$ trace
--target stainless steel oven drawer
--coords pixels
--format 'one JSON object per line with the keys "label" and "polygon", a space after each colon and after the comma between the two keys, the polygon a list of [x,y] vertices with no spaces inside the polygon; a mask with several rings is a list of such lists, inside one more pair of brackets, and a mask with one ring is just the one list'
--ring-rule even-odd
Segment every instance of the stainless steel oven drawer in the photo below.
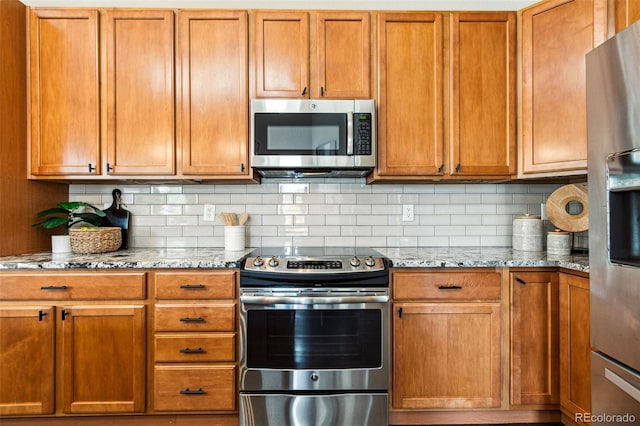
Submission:
{"label": "stainless steel oven drawer", "polygon": [[388,426],[388,393],[308,394],[302,395],[282,394],[260,394],[240,393],[240,426]]}

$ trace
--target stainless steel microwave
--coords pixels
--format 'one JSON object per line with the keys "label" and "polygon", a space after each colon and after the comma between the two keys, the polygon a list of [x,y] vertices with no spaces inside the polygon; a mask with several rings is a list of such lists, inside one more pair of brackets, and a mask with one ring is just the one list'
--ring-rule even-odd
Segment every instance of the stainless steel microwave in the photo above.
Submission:
{"label": "stainless steel microwave", "polygon": [[263,176],[367,176],[375,165],[376,143],[375,100],[253,99],[251,103],[251,123],[250,127],[251,153],[251,166]]}

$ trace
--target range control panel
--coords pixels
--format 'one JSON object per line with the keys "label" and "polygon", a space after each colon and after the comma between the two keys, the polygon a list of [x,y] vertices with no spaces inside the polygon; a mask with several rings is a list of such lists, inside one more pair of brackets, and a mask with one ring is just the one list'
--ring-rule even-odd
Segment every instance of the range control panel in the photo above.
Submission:
{"label": "range control panel", "polygon": [[333,258],[329,259],[319,258],[281,258],[277,256],[257,256],[247,258],[244,268],[246,270],[266,272],[291,273],[320,273],[324,272],[341,273],[352,273],[378,271],[386,268],[383,258],[368,256],[363,257],[353,256],[349,258]]}

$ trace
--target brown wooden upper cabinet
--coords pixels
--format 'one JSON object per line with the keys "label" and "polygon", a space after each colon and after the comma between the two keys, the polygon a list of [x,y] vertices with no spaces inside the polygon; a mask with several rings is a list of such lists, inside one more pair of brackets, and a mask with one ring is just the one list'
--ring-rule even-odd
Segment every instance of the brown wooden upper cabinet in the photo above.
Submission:
{"label": "brown wooden upper cabinet", "polygon": [[174,15],[172,10],[150,10],[141,11],[123,10],[109,10],[102,16],[104,21],[104,49],[106,92],[106,146],[107,173],[114,175],[170,175],[175,173],[174,72]]}
{"label": "brown wooden upper cabinet", "polygon": [[250,169],[248,165],[248,43],[247,12],[243,11],[180,11],[178,16],[179,24],[179,46],[177,51],[181,90],[178,99],[182,173],[186,175],[215,175],[248,176]]}
{"label": "brown wooden upper cabinet", "polygon": [[97,175],[101,174],[100,103],[100,81],[98,47],[99,20],[97,11],[70,9],[32,9],[29,13],[29,83],[30,87],[29,116],[30,176],[46,175],[57,176],[70,174],[79,175]]}
{"label": "brown wooden upper cabinet", "polygon": [[[253,176],[248,161],[249,55],[247,11],[205,10],[193,11],[112,9],[98,10],[74,9],[34,9],[29,12],[30,125],[29,130],[30,162],[29,176],[34,179],[77,179],[106,180],[114,177],[152,180],[165,178],[251,180]],[[178,22],[174,34],[174,18]]]}
{"label": "brown wooden upper cabinet", "polygon": [[370,180],[469,179],[475,177],[504,179],[516,173],[516,146],[515,49],[516,45],[515,14],[510,12],[488,13],[426,13],[381,13],[377,15],[378,109],[378,166]]}
{"label": "brown wooden upper cabinet", "polygon": [[585,174],[587,165],[586,81],[585,54],[605,40],[607,32],[607,0],[546,0],[538,3],[519,12],[519,27],[522,43],[520,51],[522,56],[521,105],[522,103],[519,177],[551,176]]}
{"label": "brown wooden upper cabinet", "polygon": [[615,0],[614,4],[615,12],[615,32],[617,33],[640,19],[640,3],[636,0]]}
{"label": "brown wooden upper cabinet", "polygon": [[365,11],[343,12],[296,12],[256,12],[254,18],[254,62],[255,96],[265,98],[273,97],[294,98],[370,98],[370,56],[371,34],[370,13]]}

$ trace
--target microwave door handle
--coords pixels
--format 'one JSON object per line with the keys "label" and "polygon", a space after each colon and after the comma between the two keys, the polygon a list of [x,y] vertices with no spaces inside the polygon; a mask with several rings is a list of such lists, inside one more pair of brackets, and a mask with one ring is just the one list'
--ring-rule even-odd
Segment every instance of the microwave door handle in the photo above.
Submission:
{"label": "microwave door handle", "polygon": [[347,113],[347,145],[346,154],[351,157],[354,153],[353,129],[353,114],[354,113],[351,112]]}

